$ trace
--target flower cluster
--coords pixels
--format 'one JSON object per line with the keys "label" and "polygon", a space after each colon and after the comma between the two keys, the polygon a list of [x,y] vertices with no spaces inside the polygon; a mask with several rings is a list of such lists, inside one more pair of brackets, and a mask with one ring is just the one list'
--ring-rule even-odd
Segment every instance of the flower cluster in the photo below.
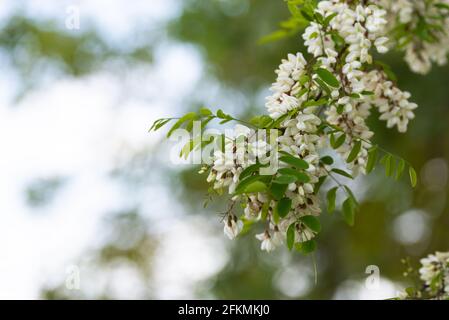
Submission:
{"label": "flower cluster", "polygon": [[428,299],[449,300],[449,252],[438,252],[429,255],[421,260],[421,267],[416,272],[407,259],[403,260],[403,262],[409,265],[405,274],[406,276],[415,275],[417,279],[413,281],[419,285],[416,287],[410,287],[399,294],[398,299]]}
{"label": "flower cluster", "polygon": [[405,60],[413,72],[424,74],[429,73],[433,62],[441,66],[447,64],[447,56],[449,52],[449,0],[428,0],[424,1],[406,0],[399,0],[395,1],[385,0],[381,0],[380,4],[386,8],[389,13],[389,29],[394,36],[396,41],[392,45],[399,46],[405,53]]}
{"label": "flower cluster", "polygon": [[426,289],[424,289],[432,294],[445,296],[449,299],[449,252],[437,252],[434,254],[430,254],[428,257],[421,259],[422,266],[419,270],[421,280],[425,283]]}
{"label": "flower cluster", "polygon": [[[283,242],[290,227],[293,231],[295,243],[310,241],[315,235],[316,231],[305,223],[303,217],[317,216],[321,211],[316,192],[316,186],[321,179],[329,175],[329,166],[320,162],[319,151],[329,145],[329,139],[340,141],[335,149],[344,159],[348,158],[358,144],[360,148],[348,165],[354,175],[360,172],[365,173],[368,160],[368,150],[372,145],[369,140],[374,135],[365,122],[373,106],[378,108],[382,120],[386,120],[388,128],[396,125],[401,132],[406,131],[408,120],[414,117],[412,110],[417,106],[407,100],[411,95],[398,89],[383,71],[371,67],[373,60],[370,49],[375,48],[380,53],[386,52],[386,11],[372,4],[354,6],[339,0],[319,2],[315,12],[319,19],[311,22],[302,35],[308,52],[312,57],[312,61],[307,61],[302,53],[289,54],[276,71],[277,78],[271,87],[272,94],[267,98],[266,107],[271,118],[279,121],[279,128],[280,135],[277,140],[279,150],[304,161],[307,165],[303,172],[304,179],[294,179],[282,187],[283,199],[270,197],[270,193],[262,192],[238,196],[244,205],[245,219],[262,219],[264,209],[268,221],[266,230],[256,237],[262,241],[261,249],[270,251]],[[232,163],[230,167],[223,166],[221,158],[217,158],[209,176],[216,180],[215,186],[230,186],[229,192],[235,191],[235,186],[239,181],[239,174],[244,169],[238,162]],[[288,203],[288,210],[280,218],[275,215],[281,199]],[[338,128],[338,132],[330,134],[318,129],[324,124]],[[289,173],[289,163],[280,164],[281,175]],[[231,224],[225,219],[225,229]]]}
{"label": "flower cluster", "polygon": [[[182,127],[191,128],[194,120],[203,121],[201,126],[216,118],[223,123],[234,120],[245,124],[236,126],[233,132],[225,136],[220,148],[214,152],[212,164],[202,167],[201,172],[209,171],[207,181],[212,184],[212,189],[220,194],[224,191],[229,192],[231,205],[225,213],[223,221],[225,234],[232,240],[243,230],[245,224],[252,225],[256,222],[263,222],[265,229],[255,237],[261,241],[261,249],[271,251],[285,242],[289,249],[295,248],[305,254],[315,249],[314,237],[320,232],[321,226],[318,217],[322,209],[319,202],[318,191],[326,179],[336,184],[327,191],[327,211],[334,211],[337,191],[342,192],[345,197],[341,207],[344,220],[349,224],[353,224],[357,201],[350,189],[339,181],[335,175],[341,175],[351,179],[358,174],[368,174],[377,163],[378,147],[371,142],[373,134],[366,122],[373,108],[377,109],[388,128],[397,127],[399,132],[405,132],[417,106],[409,101],[411,94],[401,90],[392,79],[385,65],[374,60],[373,52],[384,54],[392,44],[387,36],[391,33],[391,12],[399,13],[399,18],[410,23],[416,16],[413,8],[405,9],[407,3],[416,1],[400,0],[395,4],[383,5],[384,0],[359,1],[327,0],[318,2],[316,6],[303,8],[302,13],[310,22],[302,34],[307,53],[288,54],[275,72],[277,77],[270,89],[271,93],[266,100],[267,115],[263,115],[251,120],[251,125],[227,115],[220,110],[216,114],[205,108],[198,114],[190,113],[179,119],[172,129]],[[400,177],[407,163],[402,159],[382,150],[385,154],[380,162],[385,166],[387,175],[392,176],[391,168],[397,168],[396,177]],[[347,168],[337,168],[329,152],[331,148],[342,158]],[[411,185],[416,185],[416,172],[408,163]],[[171,119],[159,119],[154,126],[157,130]],[[236,211],[235,203],[240,203],[244,213],[241,217]],[[190,142],[188,150],[195,149],[195,141]]]}

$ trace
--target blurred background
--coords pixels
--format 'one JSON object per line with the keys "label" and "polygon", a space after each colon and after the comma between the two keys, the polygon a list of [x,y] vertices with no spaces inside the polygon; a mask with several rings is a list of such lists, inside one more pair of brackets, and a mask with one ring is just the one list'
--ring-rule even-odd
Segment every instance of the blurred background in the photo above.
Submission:
{"label": "blurred background", "polygon": [[[204,176],[197,175],[198,167],[170,164],[171,143],[164,141],[164,130],[148,134],[151,123],[159,117],[179,115],[204,105],[214,110],[220,108],[243,119],[264,111],[264,100],[281,59],[289,53],[302,50],[300,35],[263,45],[258,43],[261,37],[277,29],[279,22],[290,16],[282,0],[114,0],[26,1],[0,0],[0,7],[0,209],[0,299],[182,299],[186,298],[227,299],[389,299],[407,285],[400,260],[408,256],[415,265],[420,257],[436,250],[447,251],[449,247],[448,176],[449,142],[449,67],[434,68],[430,75],[423,77],[410,72],[398,54],[383,57],[398,75],[400,87],[410,91],[419,107],[406,135],[387,129],[374,112],[370,121],[377,143],[410,161],[418,171],[420,179],[417,189],[412,189],[406,179],[398,182],[385,178],[380,166],[368,177],[359,177],[352,185],[362,205],[354,227],[347,227],[339,213],[322,214],[323,231],[319,236],[317,256],[318,281],[315,285],[311,259],[281,248],[270,254],[261,252],[253,231],[231,242],[223,234],[219,213],[224,211],[226,204],[218,200],[204,210],[203,205],[207,188]],[[381,278],[379,286],[365,286],[372,266],[378,266]]]}

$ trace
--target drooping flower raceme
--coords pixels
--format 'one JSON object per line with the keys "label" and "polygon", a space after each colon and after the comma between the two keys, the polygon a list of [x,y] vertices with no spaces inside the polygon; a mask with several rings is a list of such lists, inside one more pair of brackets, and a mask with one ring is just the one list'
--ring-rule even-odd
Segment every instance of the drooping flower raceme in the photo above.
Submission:
{"label": "drooping flower raceme", "polygon": [[449,252],[436,252],[420,260],[421,266],[417,273],[410,264],[408,259],[404,259],[403,262],[408,264],[408,267],[405,273],[406,276],[414,275],[419,279],[413,279],[416,287],[410,287],[399,293],[398,299],[426,299],[449,300]]}
{"label": "drooping flower raceme", "polygon": [[421,259],[422,266],[419,270],[420,275],[421,279],[426,285],[426,290],[434,293],[443,295],[449,298],[449,252],[437,252],[434,254],[432,254],[425,258]]}
{"label": "drooping flower raceme", "polygon": [[397,46],[405,52],[405,59],[412,71],[422,74],[428,73],[431,69],[433,62],[440,66],[447,64],[447,56],[449,52],[449,0],[425,0],[420,1],[412,0],[398,0],[394,1],[386,0],[381,0],[380,4],[388,10],[389,16],[389,30],[393,37],[391,45]]}
{"label": "drooping flower raceme", "polygon": [[[265,227],[256,237],[261,243],[261,249],[271,251],[283,243],[304,253],[312,252],[315,247],[314,239],[321,229],[318,217],[322,210],[318,192],[326,179],[336,184],[328,190],[326,197],[328,212],[334,210],[337,191],[342,192],[346,197],[342,205],[343,218],[348,224],[353,225],[357,202],[351,190],[337,179],[336,175],[352,178],[358,174],[366,174],[372,171],[378,160],[379,149],[371,140],[374,134],[365,122],[375,108],[388,128],[397,127],[398,132],[405,132],[417,106],[410,100],[411,94],[399,88],[388,67],[372,58],[374,53],[385,54],[391,46],[392,12],[399,13],[401,21],[411,21],[416,18],[414,8],[405,9],[408,0],[398,1],[396,5],[385,0],[359,1],[330,0],[318,2],[315,8],[311,0],[300,11],[310,21],[301,36],[308,53],[288,54],[276,71],[276,80],[271,86],[266,102],[267,115],[256,116],[249,124],[236,119],[220,110],[215,114],[208,109],[202,109],[197,113],[190,113],[179,119],[168,134],[183,126],[190,132],[193,121],[201,121],[201,129],[212,119],[219,119],[224,123],[234,120],[243,123],[236,125],[232,132],[208,141],[191,139],[182,150],[186,154],[193,150],[218,141],[219,147],[213,152],[211,164],[203,166],[201,172],[209,172],[207,180],[212,186],[211,190],[219,194],[226,192],[230,195],[230,205],[223,218],[225,234],[232,239],[242,232],[244,224],[251,226],[260,221]],[[402,159],[383,150],[385,154],[380,161],[386,167],[387,175],[392,176],[391,168],[396,167],[396,177],[400,177],[407,163]],[[332,148],[342,159],[347,168],[337,168],[329,152]],[[411,183],[416,185],[416,171],[408,164]],[[157,129],[172,119],[160,119],[152,126]],[[237,202],[242,207],[243,214],[237,213]]]}

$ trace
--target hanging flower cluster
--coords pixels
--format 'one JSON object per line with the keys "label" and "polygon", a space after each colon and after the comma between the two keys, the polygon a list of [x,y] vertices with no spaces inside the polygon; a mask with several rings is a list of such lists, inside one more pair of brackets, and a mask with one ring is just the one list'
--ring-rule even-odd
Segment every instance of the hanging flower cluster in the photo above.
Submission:
{"label": "hanging flower cluster", "polygon": [[[261,221],[264,228],[255,237],[261,241],[261,249],[271,251],[286,241],[287,247],[307,254],[315,249],[315,236],[322,230],[318,217],[322,209],[318,193],[322,184],[329,179],[334,185],[326,192],[327,212],[335,211],[337,191],[345,196],[341,209],[343,218],[349,225],[353,225],[358,203],[349,187],[339,181],[338,175],[352,180],[357,174],[369,174],[378,162],[383,165],[387,176],[399,179],[407,167],[412,186],[416,186],[416,172],[409,163],[372,143],[373,133],[365,122],[374,107],[388,128],[396,127],[399,132],[405,132],[417,106],[410,100],[411,94],[399,88],[388,66],[374,59],[373,53],[386,54],[393,41],[403,41],[399,38],[389,39],[392,30],[407,24],[411,29],[422,14],[416,14],[417,6],[413,0],[387,1],[355,1],[333,0],[317,2],[313,0],[289,0],[289,7],[294,17],[308,21],[302,37],[308,54],[288,54],[276,71],[277,78],[270,88],[271,94],[266,100],[267,115],[256,116],[248,124],[219,110],[215,113],[205,108],[178,118],[167,136],[171,136],[178,129],[184,128],[189,134],[197,120],[202,131],[211,120],[219,119],[221,124],[231,121],[240,122],[230,134],[209,134],[207,138],[194,136],[187,142],[180,154],[186,156],[207,146],[216,146],[209,161],[204,164],[200,172],[208,172],[207,180],[211,185],[210,193],[230,194],[230,205],[223,218],[225,234],[232,240],[247,227]],[[347,168],[338,168],[329,152],[332,148],[342,159]],[[149,130],[157,130],[175,118],[158,119]],[[428,43],[414,39],[407,43],[417,49],[417,43]],[[243,212],[238,214],[236,203],[240,204]],[[434,44],[445,47],[443,41]],[[446,7],[433,5],[440,10]],[[429,15],[435,13],[429,8]]]}
{"label": "hanging flower cluster", "polygon": [[389,14],[389,29],[392,36],[392,44],[405,52],[405,59],[412,71],[422,74],[429,73],[433,62],[441,66],[447,64],[447,56],[449,52],[449,0],[398,0],[394,1],[386,0],[382,0],[378,2],[387,9]]}
{"label": "hanging flower cluster", "polygon": [[[412,287],[408,288],[400,294],[399,299],[438,299],[449,300],[449,252],[438,252],[429,255],[421,260],[421,266],[418,271],[419,281],[421,284],[418,288]],[[406,274],[409,275],[413,273],[414,269],[409,266]]]}

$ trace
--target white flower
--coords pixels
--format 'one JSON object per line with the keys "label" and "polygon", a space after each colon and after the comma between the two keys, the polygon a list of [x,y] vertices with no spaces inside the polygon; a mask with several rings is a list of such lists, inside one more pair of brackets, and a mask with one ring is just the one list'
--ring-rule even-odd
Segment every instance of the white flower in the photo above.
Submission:
{"label": "white flower", "polygon": [[278,226],[276,224],[273,228],[273,232],[272,239],[273,243],[275,246],[279,246],[283,244],[284,238],[285,237],[283,233],[280,231]]}
{"label": "white flower", "polygon": [[268,252],[275,250],[276,246],[273,240],[270,235],[269,231],[266,231],[262,233],[256,235],[256,238],[261,241],[261,250],[264,250]]}
{"label": "white flower", "polygon": [[237,138],[241,136],[248,137],[252,132],[253,131],[249,128],[245,126],[240,124],[236,124],[234,128],[234,137]]}
{"label": "white flower", "polygon": [[243,228],[243,223],[241,220],[237,219],[237,217],[231,214],[232,215],[228,215],[226,219],[224,219],[224,232],[231,240],[235,238],[241,231]]}
{"label": "white flower", "polygon": [[[404,28],[413,30],[419,24],[422,19],[433,25],[432,29],[439,31],[432,32],[432,41],[428,41],[419,37],[410,38],[408,32],[403,35],[397,40],[397,44],[401,46],[405,52],[405,60],[412,71],[421,74],[425,74],[429,72],[434,61],[439,65],[443,65],[447,63],[447,56],[449,52],[449,17],[444,15],[437,6],[433,5],[438,1],[432,1],[428,3],[426,1],[404,0],[397,0],[393,1],[385,0],[381,0],[381,5],[387,9],[390,22],[388,26],[388,30],[393,30],[400,23]],[[448,5],[449,1],[445,0],[440,3]],[[419,12],[419,14],[414,13]]]}
{"label": "white flower", "polygon": [[[449,296],[449,286],[448,282],[449,278],[449,252],[438,252],[430,255],[425,258],[421,259],[422,266],[419,270],[420,276],[427,286],[434,285],[437,290],[444,290]],[[441,280],[436,282],[437,277],[441,277]]]}
{"label": "white flower", "polygon": [[295,54],[297,55],[289,54],[287,59],[284,59],[276,72],[278,76],[276,82],[272,84],[270,90],[274,93],[266,99],[266,107],[271,117],[276,119],[291,110],[300,106],[301,102],[305,101],[306,97],[294,97],[301,90],[301,86],[299,82],[297,82],[305,72],[305,65],[307,63],[301,53]]}
{"label": "white flower", "polygon": [[388,51],[388,47],[384,45],[388,42],[388,38],[386,37],[380,37],[375,40],[374,44],[376,48],[379,53],[385,53]]}

